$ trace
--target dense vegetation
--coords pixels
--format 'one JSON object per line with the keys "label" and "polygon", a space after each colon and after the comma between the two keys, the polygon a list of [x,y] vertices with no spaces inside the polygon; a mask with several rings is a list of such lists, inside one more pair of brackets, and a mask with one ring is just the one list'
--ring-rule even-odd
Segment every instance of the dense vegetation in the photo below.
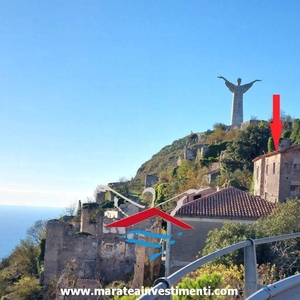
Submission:
{"label": "dense vegetation", "polygon": [[19,245],[15,247],[15,248],[9,256],[1,261],[0,266],[0,297],[5,300],[16,299],[20,300],[45,299],[52,299],[51,294],[50,287],[46,294],[50,296],[49,297],[45,295],[45,291],[40,284],[40,275],[43,269],[43,265],[45,244],[45,229],[46,221],[39,220],[31,227],[27,231],[27,238],[20,241]]}

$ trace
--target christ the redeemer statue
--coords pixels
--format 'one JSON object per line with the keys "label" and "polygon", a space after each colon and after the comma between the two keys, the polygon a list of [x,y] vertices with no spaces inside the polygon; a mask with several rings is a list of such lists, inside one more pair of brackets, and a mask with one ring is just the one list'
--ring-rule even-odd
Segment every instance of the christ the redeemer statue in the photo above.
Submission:
{"label": "christ the redeemer statue", "polygon": [[223,77],[222,76],[218,76],[218,78],[220,78],[224,80],[226,85],[228,88],[233,94],[232,110],[231,119],[231,126],[240,126],[240,125],[243,121],[243,95],[246,91],[250,89],[255,82],[258,82],[262,80],[255,80],[247,84],[243,85],[241,85],[241,78],[237,78],[237,85],[233,84]]}

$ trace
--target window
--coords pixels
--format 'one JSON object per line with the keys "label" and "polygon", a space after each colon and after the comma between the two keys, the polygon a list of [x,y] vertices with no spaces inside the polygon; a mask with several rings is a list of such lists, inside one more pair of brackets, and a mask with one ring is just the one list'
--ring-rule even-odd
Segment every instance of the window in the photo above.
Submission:
{"label": "window", "polygon": [[266,175],[268,175],[268,165],[266,165]]}
{"label": "window", "polygon": [[300,157],[297,157],[293,159],[292,168],[292,174],[300,175]]}
{"label": "window", "polygon": [[273,162],[273,174],[275,174],[275,162]]}
{"label": "window", "polygon": [[300,164],[293,164],[293,169],[292,167],[293,173],[294,174],[300,174]]}
{"label": "window", "polygon": [[256,179],[258,182],[259,174],[259,167],[258,165],[256,172]]}
{"label": "window", "polygon": [[111,244],[107,244],[109,243],[105,244],[105,250],[111,252],[113,251],[113,246],[115,245]]}
{"label": "window", "polygon": [[291,185],[291,197],[295,197],[300,195],[300,186],[295,185]]}

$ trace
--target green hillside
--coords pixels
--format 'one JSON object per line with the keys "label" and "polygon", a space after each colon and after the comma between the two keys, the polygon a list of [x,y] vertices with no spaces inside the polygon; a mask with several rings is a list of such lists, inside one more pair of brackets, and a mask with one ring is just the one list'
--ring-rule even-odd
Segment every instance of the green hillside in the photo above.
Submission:
{"label": "green hillside", "polygon": [[[139,194],[143,189],[145,184],[145,175],[154,175],[159,176],[163,172],[170,172],[177,167],[179,158],[182,160],[184,159],[184,148],[186,147],[197,152],[197,150],[204,146],[208,146],[209,148],[208,154],[204,157],[213,157],[217,159],[221,152],[216,150],[219,144],[227,140],[232,140],[236,135],[238,131],[237,129],[231,129],[223,124],[219,123],[214,125],[213,130],[207,130],[206,132],[196,133],[192,133],[175,141],[171,144],[164,147],[150,159],[141,165],[141,166],[137,171],[136,176],[128,183],[129,189]],[[225,149],[224,145],[223,143],[222,150]]]}

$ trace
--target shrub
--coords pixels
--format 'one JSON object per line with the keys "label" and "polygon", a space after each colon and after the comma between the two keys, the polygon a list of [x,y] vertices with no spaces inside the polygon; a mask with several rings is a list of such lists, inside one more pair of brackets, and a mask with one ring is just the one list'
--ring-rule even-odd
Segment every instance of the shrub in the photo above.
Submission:
{"label": "shrub", "polygon": [[38,300],[43,299],[42,292],[42,288],[39,284],[39,280],[35,278],[29,277],[23,277],[22,279],[15,284],[14,289],[13,287],[14,292],[12,293],[13,297],[12,299],[21,300]]}
{"label": "shrub", "polygon": [[217,144],[213,144],[209,145],[207,153],[205,154],[205,158],[213,157],[216,158],[220,156],[222,150],[223,152],[226,148],[228,143],[228,141],[224,141]]}

